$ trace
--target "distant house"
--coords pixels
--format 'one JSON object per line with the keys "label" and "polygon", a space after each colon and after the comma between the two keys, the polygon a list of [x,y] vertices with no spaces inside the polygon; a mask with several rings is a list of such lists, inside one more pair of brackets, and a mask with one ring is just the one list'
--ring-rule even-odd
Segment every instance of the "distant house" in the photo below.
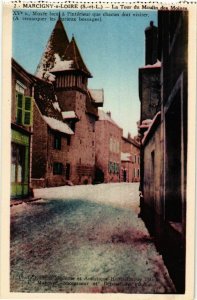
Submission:
{"label": "distant house", "polygon": [[43,80],[52,82],[57,99],[58,106],[64,122],[69,125],[73,133],[67,141],[66,160],[66,169],[62,171],[66,179],[70,181],[74,184],[88,184],[94,182],[95,166],[95,123],[98,119],[98,107],[103,105],[103,96],[98,99],[98,92],[93,90],[88,90],[88,79],[92,77],[92,76],[85,64],[77,45],[74,37],[69,41],[62,22],[60,18],[59,18],[56,23],[40,62],[37,69],[36,75]]}
{"label": "distant house", "polygon": [[121,174],[121,139],[123,130],[115,123],[111,117],[111,112],[106,113],[99,109],[98,114],[99,114],[99,118],[97,122],[95,127],[96,135],[96,159],[95,164],[96,170],[95,183],[104,182],[106,183],[111,182],[119,182]]}
{"label": "distant house", "polygon": [[120,177],[122,182],[139,182],[140,180],[140,146],[136,140],[129,135],[128,134],[128,138],[122,137],[121,146],[121,177]]}
{"label": "distant house", "polygon": [[28,196],[30,193],[30,174],[31,170],[30,165],[30,150],[32,130],[33,96],[33,79],[31,75],[27,72],[12,58],[12,94],[11,117],[11,198],[19,198]]}

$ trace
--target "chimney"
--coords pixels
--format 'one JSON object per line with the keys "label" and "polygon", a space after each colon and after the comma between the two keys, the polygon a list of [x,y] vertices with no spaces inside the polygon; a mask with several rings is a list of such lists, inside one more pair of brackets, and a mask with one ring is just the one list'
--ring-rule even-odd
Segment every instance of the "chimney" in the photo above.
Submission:
{"label": "chimney", "polygon": [[108,110],[107,114],[111,119],[111,112],[109,111]]}
{"label": "chimney", "polygon": [[131,140],[131,133],[129,131],[128,136],[128,140]]}
{"label": "chimney", "polygon": [[153,21],[150,21],[150,26],[145,29],[145,64],[148,65],[152,65],[156,63],[157,61],[158,43],[158,28],[155,26]]}

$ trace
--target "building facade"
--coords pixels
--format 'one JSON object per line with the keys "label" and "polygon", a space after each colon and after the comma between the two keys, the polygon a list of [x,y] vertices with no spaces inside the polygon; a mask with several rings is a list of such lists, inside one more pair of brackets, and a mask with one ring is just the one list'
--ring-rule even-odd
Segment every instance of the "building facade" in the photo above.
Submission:
{"label": "building facade", "polygon": [[74,133],[67,123],[64,122],[54,89],[53,85],[51,83],[35,78],[34,87],[34,96],[35,100],[34,104],[33,127],[34,132],[33,136],[32,151],[32,178],[31,180],[32,188],[66,185],[67,182],[68,162],[68,145],[71,137]]}
{"label": "building facade", "polygon": [[106,113],[101,110],[98,111],[99,117],[95,127],[96,137],[96,150],[95,169],[96,167],[95,174],[95,182],[98,183],[105,182],[103,183],[116,182],[120,182],[121,170],[121,139],[123,130],[115,123],[111,117],[111,112]]}
{"label": "building facade", "polygon": [[[141,178],[141,216],[145,222],[151,233],[155,238],[157,248],[161,252],[172,279],[174,282],[178,293],[184,293],[185,289],[185,252],[186,238],[185,234],[186,230],[186,194],[187,176],[186,172],[187,164],[187,107],[188,103],[187,92],[187,66],[188,44],[187,38],[188,34],[188,15],[187,11],[169,12],[158,11],[158,46],[157,57],[161,61],[160,90],[160,105],[154,116],[144,120],[142,118],[139,128],[142,136],[141,147],[141,163],[142,167]],[[147,101],[143,96],[141,101]],[[139,85],[143,84],[139,81]],[[142,111],[144,106],[141,106]]]}
{"label": "building facade", "polygon": [[121,181],[124,182],[139,182],[140,180],[140,146],[136,140],[132,138],[131,137],[129,133],[127,138],[123,137],[122,136],[121,145]]}
{"label": "building facade", "polygon": [[11,116],[11,198],[20,198],[28,196],[30,193],[30,175],[31,171],[30,167],[31,149],[32,122],[33,104],[33,81],[32,76],[28,73],[12,58],[12,93]]}
{"label": "building facade", "polygon": [[[42,80],[51,82],[53,86],[59,111],[63,122],[69,126],[73,133],[68,137],[64,157],[66,168],[62,170],[66,180],[74,184],[89,184],[94,181],[95,171],[95,123],[98,119],[98,107],[103,105],[103,97],[98,98],[98,91],[88,90],[88,79],[92,76],[84,62],[74,37],[69,41],[61,19],[59,18],[56,23],[48,42],[37,69],[36,75]],[[49,181],[51,186],[53,181]],[[33,122],[37,122],[36,118]]]}

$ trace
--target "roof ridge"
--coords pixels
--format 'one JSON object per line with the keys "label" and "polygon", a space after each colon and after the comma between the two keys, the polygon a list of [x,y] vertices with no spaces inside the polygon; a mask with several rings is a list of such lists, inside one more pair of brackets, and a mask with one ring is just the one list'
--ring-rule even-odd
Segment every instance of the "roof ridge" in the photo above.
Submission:
{"label": "roof ridge", "polygon": [[[76,47],[77,48],[76,42],[74,37],[73,35],[72,40],[74,44],[74,59],[76,59],[76,64],[79,69],[79,65],[77,60],[76,49],[77,51]],[[78,50],[80,56],[80,52],[78,48]]]}
{"label": "roof ridge", "polygon": [[75,68],[82,71],[90,77],[92,77],[92,76],[86,65],[79,49],[76,41],[73,35],[72,39],[67,47],[65,51],[64,58],[64,60],[67,60],[72,59],[74,62]]}

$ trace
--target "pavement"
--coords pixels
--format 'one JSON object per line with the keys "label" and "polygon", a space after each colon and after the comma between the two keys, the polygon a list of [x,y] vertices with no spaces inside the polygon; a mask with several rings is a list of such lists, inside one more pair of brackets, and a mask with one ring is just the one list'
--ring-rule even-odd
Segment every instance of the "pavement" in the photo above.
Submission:
{"label": "pavement", "polygon": [[14,206],[15,205],[19,205],[23,203],[31,202],[36,201],[41,199],[38,197],[27,197],[25,198],[20,198],[14,199],[10,199],[10,207]]}
{"label": "pavement", "polygon": [[104,184],[92,186],[79,186],[42,189],[34,191],[34,196],[42,199],[35,201],[25,202],[11,207],[11,235],[10,258],[10,284],[11,292],[46,293],[121,293],[144,294],[172,294],[177,293],[161,256],[157,251],[153,240],[150,236],[142,220],[138,218],[139,208],[139,185],[135,183],[119,183],[117,184]]}

